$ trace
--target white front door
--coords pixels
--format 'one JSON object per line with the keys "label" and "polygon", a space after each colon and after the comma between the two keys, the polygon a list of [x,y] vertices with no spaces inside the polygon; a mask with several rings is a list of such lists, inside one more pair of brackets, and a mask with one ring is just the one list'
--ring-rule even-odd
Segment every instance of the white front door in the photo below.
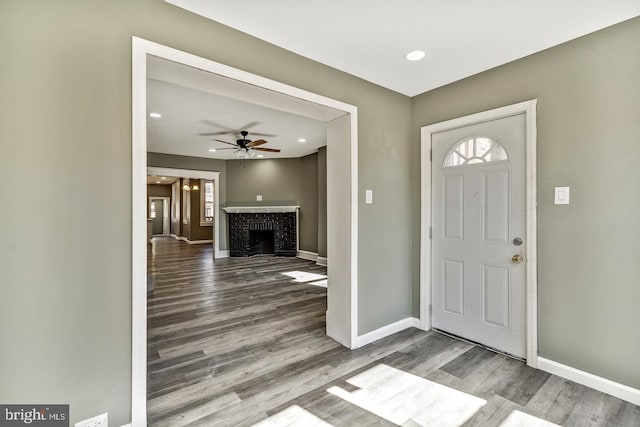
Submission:
{"label": "white front door", "polygon": [[525,200],[525,114],[517,115],[433,134],[432,141],[432,321],[433,327],[486,345],[522,358],[526,355],[525,332]]}

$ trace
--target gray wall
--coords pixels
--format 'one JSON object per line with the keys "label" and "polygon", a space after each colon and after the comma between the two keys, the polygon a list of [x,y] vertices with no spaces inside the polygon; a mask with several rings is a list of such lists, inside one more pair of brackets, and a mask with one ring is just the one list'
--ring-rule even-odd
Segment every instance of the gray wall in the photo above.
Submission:
{"label": "gray wall", "polygon": [[[359,263],[360,291],[369,297],[359,305],[361,333],[409,316],[411,271],[406,261],[411,250],[410,177],[406,169],[410,154],[410,99],[175,7],[160,0],[67,0],[63,2],[27,0],[0,3],[0,94],[0,150],[0,181],[12,184],[19,175],[21,185],[0,185],[0,199],[21,209],[0,209],[0,222],[11,224],[0,246],[3,297],[0,301],[0,379],[0,401],[7,403],[34,402],[65,402],[71,405],[71,423],[108,410],[112,425],[122,425],[130,420],[131,375],[131,37],[135,35],[357,106],[359,115],[359,188],[376,187],[381,209],[359,206]],[[386,236],[397,230],[401,232],[386,240],[384,252],[373,246],[374,236]],[[392,158],[379,144],[389,138],[396,149]],[[47,216],[37,213],[40,206],[48,206]],[[204,159],[190,162],[199,170]],[[390,219],[405,220],[403,227]],[[33,199],[35,188],[41,196]],[[81,193],[84,203],[76,203]]]}
{"label": "gray wall", "polygon": [[[252,160],[226,160],[227,182],[227,206],[286,205],[295,205],[300,206],[299,217],[299,246],[302,251],[318,252],[318,153],[313,154],[299,158]],[[261,203],[256,200],[256,195],[263,195]],[[326,234],[323,243],[326,247]],[[326,198],[326,185],[324,198]]]}
{"label": "gray wall", "polygon": [[[419,230],[419,132],[421,126],[533,98],[538,98],[538,143],[539,341],[540,356],[640,389],[640,308],[640,259],[639,243],[640,181],[640,19],[635,19],[419,96],[413,99],[413,136],[412,160],[414,207],[414,230]],[[553,204],[553,186],[571,186],[571,205],[563,206]],[[418,259],[414,255],[414,315],[418,313]],[[414,253],[418,253],[419,239],[415,232]]]}
{"label": "gray wall", "polygon": [[317,209],[318,213],[317,224],[317,244],[318,248],[317,252],[319,257],[327,257],[327,165],[326,146],[324,147],[320,147],[318,151],[318,194]]}
{"label": "gray wall", "polygon": [[[238,160],[227,160],[227,206],[253,206],[257,204],[270,205],[297,205],[300,192],[300,158],[286,159]],[[262,202],[256,202],[256,195],[262,195]]]}
{"label": "gray wall", "polygon": [[318,154],[315,153],[299,159],[300,163],[300,173],[299,177],[300,185],[300,189],[299,202],[300,206],[299,217],[300,223],[299,236],[300,240],[299,247],[302,250],[318,253],[318,219],[319,215],[318,208],[318,187],[319,173]]}

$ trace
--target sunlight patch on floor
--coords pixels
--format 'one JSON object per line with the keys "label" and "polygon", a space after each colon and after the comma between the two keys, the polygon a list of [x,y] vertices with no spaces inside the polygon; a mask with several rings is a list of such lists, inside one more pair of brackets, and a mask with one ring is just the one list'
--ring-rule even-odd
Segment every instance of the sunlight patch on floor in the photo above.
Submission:
{"label": "sunlight patch on floor", "polygon": [[561,427],[558,425],[550,422],[539,418],[532,415],[527,414],[517,410],[514,410],[500,425],[499,427]]}
{"label": "sunlight patch on floor", "polygon": [[485,400],[383,364],[380,364],[351,378],[346,381],[360,389],[350,392],[336,386],[329,388],[328,392],[368,411],[397,425],[410,425],[448,427],[459,427],[476,413],[486,402]]}
{"label": "sunlight patch on floor", "polygon": [[313,282],[309,282],[308,284],[316,286],[318,286],[326,288],[328,287],[328,283],[327,279],[323,279],[325,280],[321,280]]}
{"label": "sunlight patch on floor", "polygon": [[297,427],[301,426],[310,427],[334,427],[315,415],[296,405],[293,405],[278,413],[254,425],[253,427]]}
{"label": "sunlight patch on floor", "polygon": [[301,283],[305,283],[309,282],[322,280],[327,278],[327,276],[319,274],[299,271],[292,271],[283,273],[282,274],[293,278],[295,282]]}

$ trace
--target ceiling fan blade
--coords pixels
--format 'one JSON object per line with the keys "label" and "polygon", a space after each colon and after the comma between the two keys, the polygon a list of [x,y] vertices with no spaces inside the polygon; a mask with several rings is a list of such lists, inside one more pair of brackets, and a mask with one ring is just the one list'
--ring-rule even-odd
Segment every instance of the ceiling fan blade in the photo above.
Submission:
{"label": "ceiling fan blade", "polygon": [[258,122],[254,121],[254,122],[247,123],[247,124],[239,128],[238,132],[240,132],[242,130],[247,130],[260,124],[260,122]]}
{"label": "ceiling fan blade", "polygon": [[200,133],[197,135],[204,136],[213,136],[230,134],[233,132],[224,131],[220,131],[218,132],[212,132],[204,133]]}
{"label": "ceiling fan blade", "polygon": [[248,147],[253,147],[267,143],[267,141],[260,139],[261,140],[256,140],[251,142],[245,145]]}
{"label": "ceiling fan blade", "polygon": [[237,148],[237,144],[232,143],[225,141],[213,138],[214,142],[215,141],[221,142],[226,144],[231,145]]}
{"label": "ceiling fan blade", "polygon": [[234,131],[234,130],[227,127],[228,126],[221,125],[217,123],[210,120],[202,120],[202,122],[207,124],[211,126],[218,127],[216,128],[222,129],[226,131],[226,133],[230,133]]}
{"label": "ceiling fan blade", "polygon": [[274,152],[279,152],[282,150],[278,149],[266,148],[256,147],[258,148],[252,148],[252,149],[257,151]]}

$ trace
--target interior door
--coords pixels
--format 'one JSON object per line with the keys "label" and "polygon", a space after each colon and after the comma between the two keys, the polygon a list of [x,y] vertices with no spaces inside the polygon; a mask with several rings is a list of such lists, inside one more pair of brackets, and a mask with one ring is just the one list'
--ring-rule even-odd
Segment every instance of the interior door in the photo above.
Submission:
{"label": "interior door", "polygon": [[152,199],[150,202],[150,214],[152,221],[152,231],[153,235],[162,235],[164,231],[164,218],[163,199]]}
{"label": "interior door", "polygon": [[525,338],[525,221],[525,114],[518,115],[437,133],[432,136],[432,187],[432,323],[434,327],[523,358],[526,351]]}

